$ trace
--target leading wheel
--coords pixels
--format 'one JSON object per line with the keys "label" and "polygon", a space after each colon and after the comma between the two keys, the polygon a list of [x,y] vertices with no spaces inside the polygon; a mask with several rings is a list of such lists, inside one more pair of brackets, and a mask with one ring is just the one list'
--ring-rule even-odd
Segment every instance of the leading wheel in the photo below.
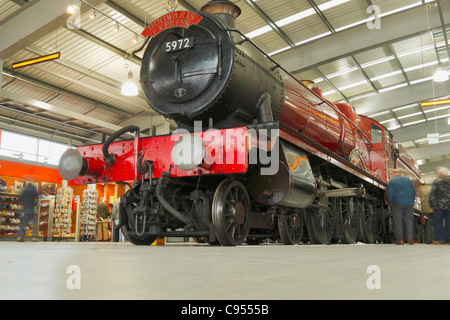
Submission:
{"label": "leading wheel", "polygon": [[293,245],[297,244],[301,241],[303,233],[303,228],[304,224],[302,211],[298,210],[292,210],[288,211],[284,214],[279,215],[278,220],[278,228],[281,240],[285,245]]}
{"label": "leading wheel", "polygon": [[217,238],[223,246],[232,246],[241,245],[245,240],[249,232],[250,226],[249,222],[250,216],[250,199],[247,191],[244,185],[240,181],[224,180],[218,186],[214,196],[212,208],[212,221],[215,226]]}
{"label": "leading wheel", "polygon": [[360,227],[360,223],[356,208],[356,200],[352,197],[344,197],[336,199],[336,230],[339,237],[340,242],[350,244],[355,242],[357,238]]}

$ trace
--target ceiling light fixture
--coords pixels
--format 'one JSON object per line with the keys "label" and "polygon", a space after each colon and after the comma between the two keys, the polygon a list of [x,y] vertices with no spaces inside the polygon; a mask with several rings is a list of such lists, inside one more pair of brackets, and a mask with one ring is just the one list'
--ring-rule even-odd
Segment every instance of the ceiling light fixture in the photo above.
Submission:
{"label": "ceiling light fixture", "polygon": [[67,8],[66,12],[71,15],[73,15],[78,11],[80,10],[81,5],[81,1],[79,0],[74,0],[73,4],[67,7]]}
{"label": "ceiling light fixture", "polygon": [[437,69],[433,76],[433,81],[436,82],[444,82],[449,80],[450,72],[450,67],[441,67]]}
{"label": "ceiling light fixture", "polygon": [[93,9],[89,17],[91,19],[95,19],[96,17],[96,11],[94,10]]}
{"label": "ceiling light fixture", "polygon": [[119,23],[116,23],[113,27],[113,32],[118,32],[120,28],[120,27]]}
{"label": "ceiling light fixture", "polygon": [[423,102],[419,105],[422,107],[432,106],[441,105],[450,104],[450,99],[444,99],[442,100],[431,101]]}
{"label": "ceiling light fixture", "polygon": [[133,73],[130,71],[128,74],[128,79],[122,86],[121,94],[125,96],[137,96],[138,94],[138,90],[137,86],[133,80]]}

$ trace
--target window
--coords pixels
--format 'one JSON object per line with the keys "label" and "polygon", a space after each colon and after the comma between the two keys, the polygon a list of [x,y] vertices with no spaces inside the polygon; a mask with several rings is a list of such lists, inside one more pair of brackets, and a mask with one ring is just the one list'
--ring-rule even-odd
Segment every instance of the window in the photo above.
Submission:
{"label": "window", "polygon": [[1,137],[0,142],[0,155],[26,160],[57,165],[62,154],[67,149],[67,145],[46,140],[5,131],[0,132]]}
{"label": "window", "polygon": [[372,143],[374,144],[378,143],[382,143],[383,141],[382,129],[375,125],[376,124],[371,124],[371,135]]}

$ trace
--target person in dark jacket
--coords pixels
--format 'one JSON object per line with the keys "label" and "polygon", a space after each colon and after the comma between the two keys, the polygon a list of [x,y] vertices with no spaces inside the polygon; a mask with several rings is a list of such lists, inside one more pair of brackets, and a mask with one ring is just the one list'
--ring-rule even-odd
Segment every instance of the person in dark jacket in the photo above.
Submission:
{"label": "person in dark jacket", "polygon": [[111,214],[109,211],[108,202],[109,201],[105,198],[102,198],[102,200],[97,207],[97,217],[101,219],[99,220],[107,220]]}
{"label": "person in dark jacket", "polygon": [[[450,244],[450,177],[448,168],[442,167],[438,167],[439,178],[433,181],[429,197],[429,202],[430,206],[433,210],[434,229],[435,235],[435,241],[432,243],[439,244],[443,244],[445,243]],[[445,219],[445,228],[443,223]]]}
{"label": "person in dark jacket", "polygon": [[399,245],[404,244],[403,226],[405,227],[406,233],[406,239],[409,244],[413,244],[413,208],[416,192],[412,181],[408,178],[401,175],[401,169],[395,169],[391,171],[393,178],[391,178],[388,184],[387,191],[388,204],[390,205],[394,222],[394,228],[396,240],[395,244]]}
{"label": "person in dark jacket", "polygon": [[23,190],[19,200],[23,207],[22,212],[23,210],[23,216],[21,220],[19,233],[18,236],[17,241],[24,242],[25,228],[30,222],[33,223],[33,230],[32,235],[34,235],[32,240],[35,242],[38,241],[37,234],[38,228],[38,224],[35,220],[36,216],[35,205],[36,207],[36,201],[38,197],[38,193],[36,187],[32,183],[28,183]]}

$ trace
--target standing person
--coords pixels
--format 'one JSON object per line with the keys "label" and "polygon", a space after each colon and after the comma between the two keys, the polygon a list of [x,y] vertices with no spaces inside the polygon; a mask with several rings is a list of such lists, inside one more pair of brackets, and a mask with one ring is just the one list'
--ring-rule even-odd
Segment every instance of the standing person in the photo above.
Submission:
{"label": "standing person", "polygon": [[108,200],[106,198],[102,198],[102,200],[99,204],[97,208],[97,217],[101,219],[102,220],[107,220],[110,215],[108,204]]}
{"label": "standing person", "polygon": [[35,220],[36,216],[35,210],[36,202],[38,195],[36,187],[32,183],[28,183],[22,192],[21,197],[20,195],[19,201],[23,207],[23,216],[20,225],[19,235],[18,236],[17,241],[24,242],[25,228],[31,221],[33,224],[33,230],[32,235],[34,235],[32,239],[34,242],[38,241],[37,234],[38,228],[38,224]]}
{"label": "standing person", "polygon": [[[432,185],[429,197],[429,204],[433,210],[433,214],[435,238],[434,244],[443,244],[445,243],[450,244],[450,182],[449,169],[444,167],[439,167],[438,169],[439,177],[432,184]],[[445,220],[445,228],[443,225],[443,220]]]}
{"label": "standing person", "polygon": [[105,196],[105,198],[102,198],[102,202],[98,205],[97,210],[97,217],[99,221],[97,221],[97,236],[96,240],[99,241],[108,239],[108,231],[107,229],[108,225],[107,221],[111,214],[110,213],[108,205],[108,201]]}
{"label": "standing person", "polygon": [[388,183],[387,192],[388,203],[392,210],[396,240],[395,244],[400,245],[404,244],[403,226],[405,227],[406,233],[406,239],[409,244],[413,244],[413,208],[416,192],[412,181],[408,178],[401,175],[401,169],[395,169],[391,171],[392,177]]}

